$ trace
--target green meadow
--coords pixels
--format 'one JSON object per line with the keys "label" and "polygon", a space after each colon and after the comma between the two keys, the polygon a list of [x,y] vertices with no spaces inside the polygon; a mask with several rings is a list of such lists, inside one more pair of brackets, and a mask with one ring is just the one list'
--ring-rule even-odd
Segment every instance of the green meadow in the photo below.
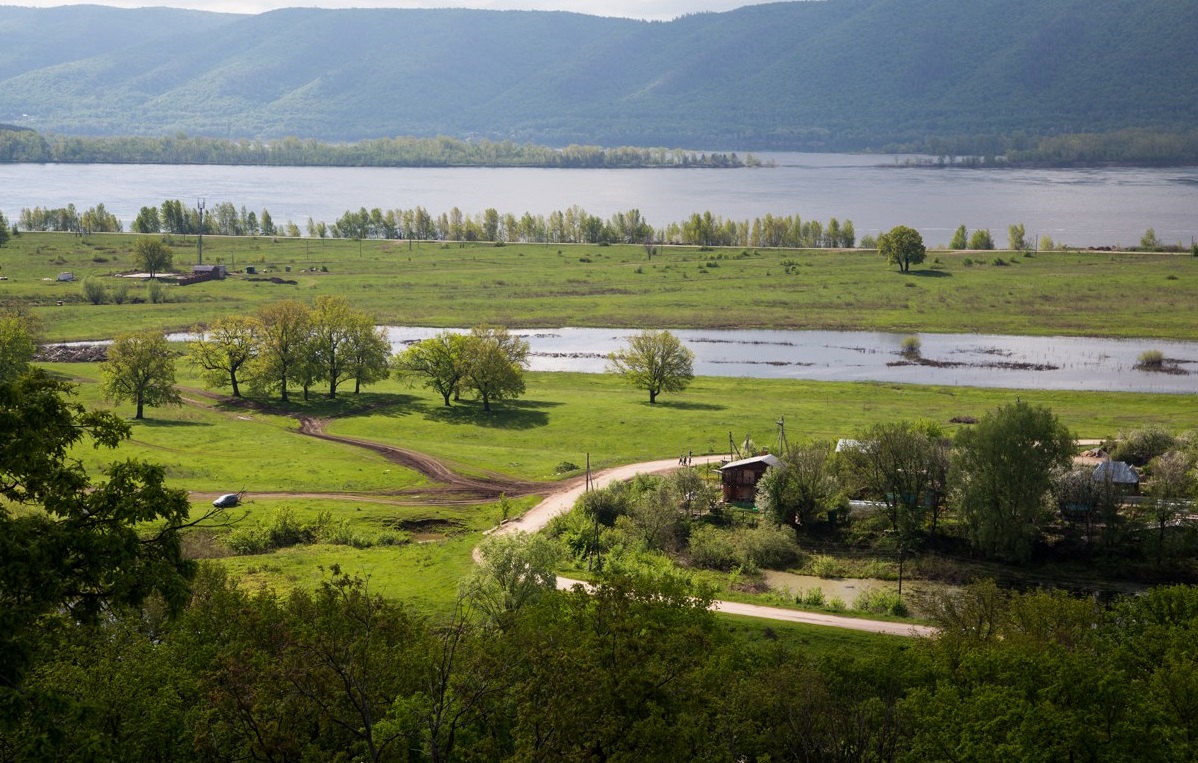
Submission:
{"label": "green meadow", "polygon": [[[487,322],[516,327],[580,326],[790,328],[1187,338],[1198,335],[1198,259],[1186,255],[1095,252],[1047,252],[1026,256],[1010,252],[931,252],[921,269],[902,275],[873,251],[700,249],[668,246],[650,259],[640,246],[420,243],[377,241],[204,237],[204,260],[240,271],[252,265],[258,274],[237,273],[227,280],[166,289],[167,304],[150,304],[144,283],[128,282],[125,304],[94,305],[84,300],[82,284],[54,281],[60,272],[100,279],[111,292],[120,282],[113,274],[133,271],[133,235],[22,233],[0,252],[0,300],[13,298],[34,306],[52,340],[102,338],[133,328],[185,329],[224,314],[249,312],[284,297],[308,300],[323,294],[342,294],[386,324],[458,327]],[[187,270],[196,257],[195,238],[173,237],[176,269]]]}
{"label": "green meadow", "polygon": [[[1192,396],[1023,390],[701,377],[683,393],[663,395],[655,405],[611,375],[527,373],[527,393],[486,413],[472,401],[445,407],[437,394],[392,380],[334,399],[232,402],[205,392],[193,370],[179,363],[182,407],[150,409],[117,453],[80,448],[74,454],[97,476],[112,458],[137,458],[164,465],[171,485],[195,492],[196,512],[205,511],[214,493],[248,491],[235,525],[195,536],[193,553],[216,559],[250,585],[314,588],[333,565],[369,578],[371,589],[443,613],[453,607],[459,579],[471,569],[470,551],[503,514],[498,503],[462,504],[428,499],[429,481],[367,449],[298,434],[298,416],[322,418],[331,435],[363,439],[431,454],[466,474],[498,473],[547,484],[580,474],[589,457],[593,469],[680,454],[723,453],[746,437],[773,448],[781,415],[791,442],[851,436],[876,422],[930,419],[953,431],[953,418],[977,417],[1018,397],[1051,408],[1079,438],[1099,439],[1155,423],[1176,431],[1198,428],[1198,405]],[[143,282],[127,282],[122,304],[86,302],[81,284],[56,282],[58,272],[99,279],[112,294],[123,282],[112,274],[132,270],[132,235],[23,234],[0,251],[0,297],[31,305],[49,340],[101,338],[134,328],[186,329],[224,314],[247,313],[278,299],[343,294],[382,323],[447,326],[492,322],[514,327],[621,326],[815,328],[1188,338],[1198,333],[1198,260],[1184,255],[1085,253],[930,253],[924,270],[900,275],[873,252],[664,249],[650,260],[642,247],[562,245],[473,245],[364,241],[205,237],[205,261],[258,270],[220,282],[165,288],[169,301],[152,305]],[[279,523],[281,517],[321,532],[314,540],[252,553],[233,553],[230,538]],[[97,364],[46,364],[49,369],[79,383],[79,401],[103,409]],[[176,265],[194,261],[194,239],[174,239]],[[818,642],[824,629],[775,626]],[[507,511],[517,514],[535,504],[536,496],[512,500]],[[129,404],[112,409],[131,417]]]}

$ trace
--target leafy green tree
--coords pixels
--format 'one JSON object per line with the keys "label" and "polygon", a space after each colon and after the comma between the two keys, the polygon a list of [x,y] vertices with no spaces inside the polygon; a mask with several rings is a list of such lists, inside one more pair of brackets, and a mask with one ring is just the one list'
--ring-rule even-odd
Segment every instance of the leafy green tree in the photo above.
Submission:
{"label": "leafy green tree", "polygon": [[904,421],[895,423],[875,425],[857,435],[858,445],[840,453],[844,466],[857,487],[872,499],[882,503],[891,528],[904,548],[915,543],[929,513],[943,501],[948,463],[947,445],[937,427]]}
{"label": "leafy green tree", "polygon": [[1158,249],[1161,245],[1160,241],[1157,237],[1154,228],[1149,227],[1139,241],[1139,248],[1151,251]]}
{"label": "leafy green tree", "polygon": [[278,231],[268,210],[264,208],[259,219],[260,231],[263,236],[273,236],[277,235]]}
{"label": "leafy green tree", "polygon": [[[112,448],[131,434],[128,426],[110,413],[90,411],[69,399],[74,387],[35,370],[17,379],[0,382],[0,494],[5,500],[0,506],[0,727],[26,711],[38,698],[23,690],[34,648],[55,626],[67,628],[94,621],[111,606],[139,604],[156,594],[173,610],[183,606],[194,564],[182,558],[179,531],[187,524],[190,506],[185,492],[165,487],[162,468],[128,460],[108,467],[105,482],[93,483],[79,462],[69,457],[70,449],[90,438],[97,446]],[[39,741],[26,735],[25,743],[33,750]]]}
{"label": "leafy green tree", "polygon": [[135,233],[146,234],[159,234],[162,230],[162,226],[158,208],[154,207],[142,206],[132,225],[132,230]]}
{"label": "leafy green tree", "polygon": [[516,533],[504,535],[490,535],[479,547],[481,562],[462,585],[462,594],[486,619],[489,624],[503,626],[508,617],[536,600],[546,592],[556,588],[555,566],[560,556],[560,549],[554,542],[539,534]]}
{"label": "leafy green tree", "polygon": [[258,330],[257,359],[254,371],[253,383],[266,389],[278,389],[282,402],[288,402],[288,383],[299,381],[301,368],[309,355],[308,347],[311,337],[311,312],[307,306],[294,300],[284,300],[261,308],[257,315]]}
{"label": "leafy green tree", "polygon": [[813,524],[821,513],[839,507],[843,494],[836,473],[831,442],[816,442],[794,448],[783,456],[781,464],[767,470],[758,484],[755,502],[758,509],[778,526],[786,526],[796,531]]}
{"label": "leafy green tree", "polygon": [[969,240],[969,249],[978,250],[993,250],[995,246],[989,229],[978,229],[973,232]]}
{"label": "leafy green tree", "polygon": [[1010,225],[1008,229],[1008,248],[1013,251],[1023,251],[1030,248],[1025,238],[1026,234],[1025,226],[1021,223]]}
{"label": "leafy green tree", "polygon": [[10,230],[8,221],[1,210],[0,212],[0,248],[4,247],[10,239]]}
{"label": "leafy green tree", "polygon": [[328,397],[335,398],[338,386],[351,377],[351,339],[355,312],[346,298],[339,296],[322,296],[317,298],[311,314],[311,339],[308,345],[310,360],[315,369],[315,379],[327,382],[329,386]]}
{"label": "leafy green tree", "polygon": [[909,272],[911,265],[918,265],[926,259],[926,248],[919,232],[909,227],[899,225],[885,233],[879,235],[877,242],[879,253],[885,256],[888,262],[899,267],[900,272]]}
{"label": "leafy green tree", "polygon": [[955,441],[952,484],[956,487],[956,501],[973,546],[987,556],[1016,561],[1027,561],[1041,536],[1048,517],[1045,500],[1052,486],[1053,473],[1069,466],[1073,448],[1073,436],[1049,409],[1018,401],[986,414],[976,425],[960,430]]}
{"label": "leafy green tree", "polygon": [[259,324],[255,318],[243,316],[226,316],[216,320],[201,334],[202,338],[188,344],[188,361],[204,371],[205,380],[209,385],[219,387],[230,386],[234,397],[241,397],[238,374],[256,357],[259,344],[258,338]]}
{"label": "leafy green tree", "polygon": [[1148,499],[1145,506],[1148,516],[1155,522],[1157,531],[1157,565],[1162,564],[1165,553],[1167,528],[1180,515],[1188,511],[1190,501],[1194,498],[1198,481],[1195,476],[1193,455],[1183,450],[1172,450],[1154,458],[1149,464],[1151,479],[1148,483]]}
{"label": "leafy green tree", "polygon": [[147,331],[136,333],[119,335],[109,347],[107,361],[101,366],[104,377],[104,395],[117,403],[131,399],[136,405],[135,420],[144,419],[144,406],[180,405],[182,400],[175,386],[175,353],[161,332]]}
{"label": "leafy green tree", "polygon": [[490,411],[490,401],[513,398],[523,393],[525,389],[523,375],[526,368],[529,349],[528,342],[510,334],[506,328],[490,326],[476,326],[465,341],[463,378],[467,386],[475,392],[482,401],[484,411]]}
{"label": "leafy green tree", "polygon": [[137,267],[148,272],[152,279],[158,273],[169,270],[172,266],[173,256],[172,250],[162,241],[156,238],[140,238],[135,244],[133,250],[134,261]]}
{"label": "leafy green tree", "polygon": [[968,234],[966,226],[962,224],[956,230],[949,244],[949,248],[955,250],[963,250],[967,248],[968,238]]}
{"label": "leafy green tree", "polygon": [[37,339],[40,332],[35,318],[20,309],[0,309],[0,382],[11,382],[26,372],[37,351]]}
{"label": "leafy green tree", "polygon": [[353,319],[349,328],[348,357],[348,375],[355,382],[354,393],[358,394],[362,385],[374,383],[386,379],[390,374],[389,358],[391,353],[391,346],[384,329],[375,326],[373,320],[366,313],[358,313]]}
{"label": "leafy green tree", "polygon": [[465,367],[466,336],[448,331],[439,333],[434,337],[416,342],[394,358],[393,365],[397,377],[411,380],[422,379],[426,387],[436,390],[443,398],[444,406],[450,406],[451,397],[456,393],[463,378]]}
{"label": "leafy green tree", "polygon": [[122,223],[116,216],[106,211],[105,204],[101,203],[85,211],[80,218],[80,222],[85,231],[115,233],[122,230]]}
{"label": "leafy green tree", "polygon": [[650,404],[654,404],[660,392],[679,392],[685,389],[693,379],[693,352],[684,346],[678,338],[669,331],[645,330],[628,338],[627,348],[608,355],[608,371],[623,376],[626,382],[635,387],[648,391]]}

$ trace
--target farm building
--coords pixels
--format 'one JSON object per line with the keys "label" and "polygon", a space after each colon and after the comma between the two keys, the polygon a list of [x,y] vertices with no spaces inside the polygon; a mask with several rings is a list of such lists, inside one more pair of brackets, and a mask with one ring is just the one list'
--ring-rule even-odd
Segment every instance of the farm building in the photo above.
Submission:
{"label": "farm building", "polygon": [[1139,495],[1139,475],[1135,468],[1124,462],[1107,460],[1100,463],[1096,466],[1093,475],[1094,481],[1109,481],[1121,495]]}
{"label": "farm building", "polygon": [[767,454],[728,463],[720,467],[723,498],[725,502],[754,502],[757,484],[766,470],[781,463],[780,459],[771,454]]}
{"label": "farm building", "polygon": [[177,280],[180,286],[214,280],[222,280],[228,275],[226,266],[222,264],[214,265],[193,265],[191,275],[181,277]]}

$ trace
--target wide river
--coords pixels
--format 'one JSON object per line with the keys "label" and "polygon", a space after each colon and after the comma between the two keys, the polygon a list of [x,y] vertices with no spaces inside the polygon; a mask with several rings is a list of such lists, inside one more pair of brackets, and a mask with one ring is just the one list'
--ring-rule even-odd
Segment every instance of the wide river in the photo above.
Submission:
{"label": "wide river", "polygon": [[602,217],[637,207],[656,228],[707,210],[726,219],[744,220],[769,214],[799,214],[805,219],[852,219],[859,236],[903,224],[920,229],[929,245],[945,245],[958,225],[990,229],[997,244],[1005,245],[1007,225],[1021,222],[1033,242],[1044,235],[1073,246],[1135,245],[1149,226],[1163,242],[1189,244],[1198,234],[1198,168],[995,169],[915,169],[895,167],[896,157],[885,155],[767,153],[758,155],[778,166],[735,170],[679,169],[593,170],[479,168],[301,168],[133,165],[0,165],[0,210],[14,220],[22,207],[62,207],[72,203],[81,210],[102,203],[128,226],[142,206],[159,206],[164,199],[177,198],[191,204],[204,197],[209,207],[226,201],[258,212],[267,208],[278,225],[292,219],[303,229],[308,218],[331,223],[348,210],[422,207],[437,215],[456,207],[471,215],[492,206],[502,212],[543,214],[575,205]]}

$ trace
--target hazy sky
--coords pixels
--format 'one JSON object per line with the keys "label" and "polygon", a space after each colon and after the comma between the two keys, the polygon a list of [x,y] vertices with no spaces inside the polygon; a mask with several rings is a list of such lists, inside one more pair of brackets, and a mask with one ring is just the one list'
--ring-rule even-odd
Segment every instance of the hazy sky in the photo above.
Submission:
{"label": "hazy sky", "polygon": [[[756,3],[761,0],[160,0],[95,0],[94,4],[129,8],[147,6],[160,6],[240,13],[257,13],[281,7],[378,7],[401,8],[460,7],[487,9],[558,10],[594,15],[649,19],[670,19],[689,13],[708,11],[724,11]],[[46,7],[67,5],[61,0],[18,0],[9,4],[0,0],[0,4]]]}

